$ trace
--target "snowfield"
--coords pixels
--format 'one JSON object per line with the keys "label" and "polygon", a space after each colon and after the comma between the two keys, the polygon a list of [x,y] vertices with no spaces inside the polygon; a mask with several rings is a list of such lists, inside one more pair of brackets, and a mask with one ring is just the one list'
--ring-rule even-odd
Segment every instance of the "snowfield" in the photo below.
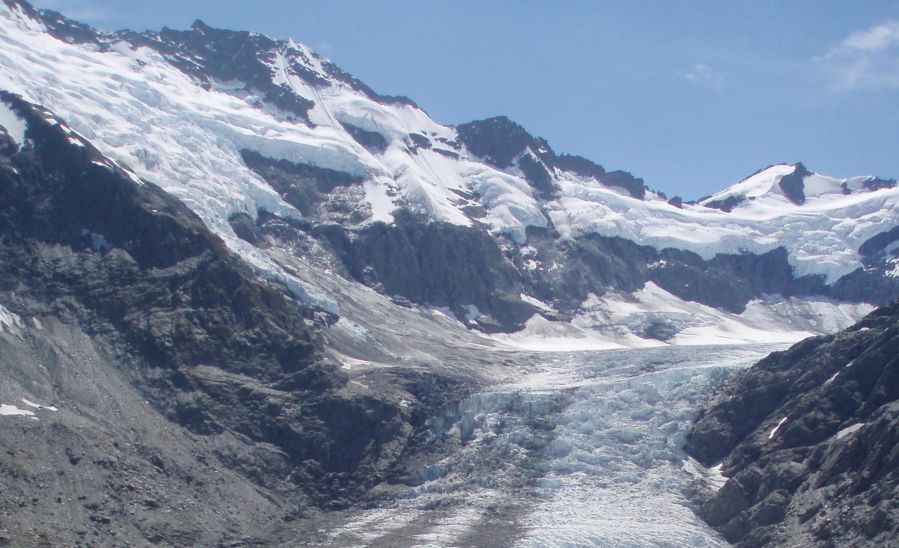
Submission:
{"label": "snowfield", "polygon": [[[597,350],[650,347],[672,345],[696,346],[700,345],[771,344],[793,343],[813,335],[838,331],[851,325],[875,308],[867,304],[839,303],[826,299],[803,299],[775,296],[751,301],[742,314],[731,313],[698,303],[685,301],[650,282],[634,294],[610,292],[600,297],[592,295],[581,305],[581,312],[570,322],[554,322],[537,315],[530,319],[524,329],[516,333],[492,335],[494,340],[519,349],[535,351]],[[662,336],[666,330],[671,336]]]}
{"label": "snowfield", "polygon": [[[228,219],[240,212],[255,220],[262,210],[286,219],[302,219],[304,215],[243,162],[242,151],[254,151],[268,158],[334,170],[361,179],[362,191],[352,195],[358,226],[393,221],[397,207],[413,209],[434,221],[482,227],[528,254],[527,227],[552,227],[565,239],[593,233],[625,238],[641,244],[690,250],[707,259],[719,253],[764,252],[783,245],[796,275],[823,274],[830,283],[861,266],[857,248],[866,240],[896,225],[899,188],[865,188],[872,176],[838,180],[812,173],[805,180],[805,203],[795,204],[782,191],[778,181],[795,173],[797,165],[778,163],[696,204],[671,205],[659,194],[648,190],[644,201],[596,179],[550,167],[557,195],[540,198],[515,163],[503,171],[466,150],[455,128],[437,123],[411,102],[375,97],[329,71],[329,62],[294,40],[272,42],[274,50],[260,53],[272,83],[309,102],[308,122],[265,102],[263,96],[239,81],[203,82],[177,67],[171,55],[124,41],[121,35],[106,35],[97,43],[79,44],[57,39],[15,4],[0,3],[0,86],[50,110],[79,146],[89,142],[138,181],[151,181],[182,200],[234,251],[263,275],[286,286],[298,298],[334,313],[341,313],[340,297],[327,285],[301,275],[302,257],[286,269],[284,255],[252,245],[236,235]],[[775,295],[751,302],[743,314],[732,314],[677,298],[651,283],[633,295],[612,293],[587,299],[572,322],[559,323],[535,315],[522,332],[494,337],[507,345],[532,350],[583,349],[789,341],[846,327],[871,307],[810,299],[784,299]],[[26,141],[27,125],[0,100],[0,123],[19,145]],[[368,132],[384,142],[381,148],[360,144],[356,131]],[[729,213],[705,205],[728,198],[741,199]],[[550,306],[524,293],[520,298],[549,314]],[[527,148],[517,155],[537,158],[537,152]],[[523,268],[538,268],[538,263],[525,261]]]}
{"label": "snowfield", "polygon": [[[898,187],[869,191],[862,186],[871,176],[840,180],[814,174],[806,180],[806,204],[792,204],[776,186],[780,178],[793,172],[795,165],[774,165],[701,202],[706,203],[738,195],[746,199],[730,213],[696,204],[676,208],[651,190],[644,201],[632,197],[620,189],[558,169],[551,174],[560,191],[558,198],[540,200],[517,168],[497,170],[459,146],[455,129],[432,121],[423,110],[405,102],[374,99],[326,71],[325,60],[294,40],[279,41],[269,63],[271,81],[312,102],[308,123],[286,115],[238,82],[215,82],[208,87],[175,67],[167,57],[154,50],[111,39],[105,52],[95,44],[75,44],[55,39],[18,8],[0,6],[0,87],[50,109],[110,158],[182,199],[231,247],[268,275],[283,281],[292,278],[264,255],[236,237],[227,221],[233,213],[247,213],[252,219],[262,210],[295,219],[302,216],[242,162],[241,150],[252,150],[271,158],[333,169],[364,178],[364,203],[356,204],[370,222],[391,222],[395,208],[405,206],[426,213],[431,219],[461,225],[474,223],[465,209],[473,195],[486,214],[478,221],[523,246],[526,227],[554,225],[565,237],[591,233],[627,238],[641,244],[688,249],[708,259],[718,253],[739,250],[760,253],[784,245],[798,275],[817,273],[832,281],[860,266],[856,250],[865,239],[895,226]],[[383,151],[371,151],[352,138],[349,127],[376,133],[387,143]],[[0,121],[20,143],[24,132],[4,106]],[[412,136],[429,141],[430,148],[416,147]],[[294,287],[301,295],[313,289]],[[843,194],[843,183],[854,192]]]}

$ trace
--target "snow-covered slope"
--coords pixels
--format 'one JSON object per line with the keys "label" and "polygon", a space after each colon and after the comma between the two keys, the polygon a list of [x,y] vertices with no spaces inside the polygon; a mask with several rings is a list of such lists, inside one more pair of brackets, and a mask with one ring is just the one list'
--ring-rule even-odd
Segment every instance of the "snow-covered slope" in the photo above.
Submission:
{"label": "snow-covered slope", "polygon": [[[0,2],[0,88],[46,108],[71,128],[74,140],[84,139],[141,180],[153,182],[182,200],[231,248],[272,279],[285,283],[298,295],[336,313],[336,303],[234,231],[232,219],[241,214],[255,222],[262,213],[293,222],[318,222],[295,195],[276,188],[246,161],[247,152],[286,165],[338,175],[356,182],[354,188],[341,191],[337,220],[345,229],[364,228],[378,222],[393,223],[399,209],[412,211],[428,220],[490,232],[502,248],[528,249],[528,228],[549,228],[562,242],[592,234],[623,238],[641,245],[687,250],[709,260],[722,253],[763,253],[783,246],[796,277],[820,273],[829,284],[863,266],[858,250],[866,241],[897,226],[899,191],[894,182],[867,177],[838,180],[807,172],[801,165],[775,165],[699,203],[674,203],[625,172],[609,172],[583,158],[556,155],[545,141],[528,136],[520,126],[502,120],[490,128],[514,128],[515,138],[493,140],[485,149],[478,122],[460,129],[439,124],[408,99],[382,96],[294,40],[275,41],[257,34],[215,30],[198,21],[190,31],[104,34],[14,0]],[[1,106],[0,122],[18,143],[28,137],[12,111]]]}
{"label": "snow-covered slope", "polygon": [[[560,177],[564,195],[556,202],[548,205],[552,220],[563,233],[595,232],[619,236],[657,247],[672,247],[691,250],[708,259],[718,253],[740,250],[759,253],[781,246],[786,248],[797,275],[822,274],[831,282],[860,266],[857,250],[867,239],[896,225],[899,220],[899,187],[868,189],[863,183],[878,180],[874,177],[861,177],[839,180],[812,173],[805,178],[807,200],[801,205],[792,202],[778,185],[783,176],[796,172],[796,165],[780,164],[768,168],[706,199],[677,208],[662,200],[650,199],[637,203],[629,197],[617,195],[604,188],[565,174]],[[735,206],[724,211],[713,206],[734,196]],[[844,185],[852,192],[843,192]]]}

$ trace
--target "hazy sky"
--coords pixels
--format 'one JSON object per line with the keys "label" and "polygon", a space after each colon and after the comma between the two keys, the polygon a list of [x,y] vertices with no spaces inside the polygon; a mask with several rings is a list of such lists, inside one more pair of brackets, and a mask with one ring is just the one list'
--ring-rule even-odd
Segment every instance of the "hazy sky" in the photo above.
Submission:
{"label": "hazy sky", "polygon": [[36,0],[35,4],[106,29],[187,28],[197,17],[214,26],[258,31],[276,37],[291,37],[305,43],[382,93],[408,95],[440,122],[454,124],[503,113],[550,142],[556,151],[585,155],[609,169],[626,169],[644,178],[651,187],[693,199],[734,182],[771,163],[803,161],[809,169],[834,176],[869,174],[899,178],[899,1],[835,1],[671,2],[615,1],[363,1],[91,0]]}

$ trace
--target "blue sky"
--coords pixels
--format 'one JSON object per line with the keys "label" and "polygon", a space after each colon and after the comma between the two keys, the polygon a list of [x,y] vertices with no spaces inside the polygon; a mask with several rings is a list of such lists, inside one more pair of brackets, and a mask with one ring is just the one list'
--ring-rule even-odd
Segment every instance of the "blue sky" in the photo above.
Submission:
{"label": "blue sky", "polygon": [[255,31],[302,41],[382,93],[409,95],[439,122],[454,124],[503,113],[550,142],[556,151],[585,155],[609,169],[627,169],[667,194],[695,198],[722,188],[773,162],[803,161],[809,169],[834,176],[869,174],[899,178],[899,0],[854,2],[836,1],[673,2],[621,1],[337,1],[111,0],[36,0],[35,5],[54,9],[104,29],[187,28],[197,17],[214,26]]}

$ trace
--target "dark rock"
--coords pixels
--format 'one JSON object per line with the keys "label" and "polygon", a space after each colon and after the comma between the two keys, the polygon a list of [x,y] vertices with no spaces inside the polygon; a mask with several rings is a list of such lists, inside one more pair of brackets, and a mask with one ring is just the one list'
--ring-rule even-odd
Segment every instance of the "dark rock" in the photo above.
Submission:
{"label": "dark rock", "polygon": [[624,188],[631,196],[643,200],[645,196],[646,187],[642,178],[637,178],[627,171],[616,170],[607,173],[600,181],[609,186]]}
{"label": "dark rock", "polygon": [[471,122],[457,126],[459,139],[473,155],[483,158],[489,163],[501,169],[509,167],[517,156],[529,147],[539,158],[544,151],[551,151],[547,142],[540,138],[536,138],[529,134],[523,127],[504,116],[500,116]]}
{"label": "dark rock", "polygon": [[346,217],[350,222],[361,222],[367,213],[355,207],[357,200],[364,192],[361,187],[362,178],[338,171],[306,164],[297,164],[282,160],[271,160],[254,151],[244,150],[240,152],[246,165],[261,176],[286,202],[294,206],[306,217],[314,219],[327,218],[334,216]]}
{"label": "dark rock", "polygon": [[864,261],[867,266],[885,255],[885,251],[888,246],[893,243],[899,241],[899,224],[890,230],[879,233],[862,243],[858,250]]}
{"label": "dark rock", "polygon": [[722,200],[716,200],[702,204],[706,207],[717,209],[730,213],[734,208],[745,200],[745,196],[741,196],[729,195],[728,197]]}
{"label": "dark rock", "polygon": [[863,186],[867,189],[872,191],[889,188],[894,188],[898,182],[894,179],[883,179],[876,177],[864,181]]}
{"label": "dark rock", "polygon": [[384,136],[377,132],[365,130],[356,126],[344,123],[343,126],[352,137],[360,144],[370,151],[377,153],[382,153],[386,150],[388,143]]}
{"label": "dark rock", "polygon": [[606,172],[602,166],[595,163],[590,160],[580,156],[564,154],[561,154],[555,157],[554,162],[555,167],[562,170],[571,172],[584,177],[591,177],[601,181]]}
{"label": "dark rock", "polygon": [[424,149],[428,150],[432,148],[432,144],[430,139],[426,136],[418,133],[412,133],[408,135],[412,143],[412,147],[409,148],[413,151],[411,152],[416,152],[420,149]]}
{"label": "dark rock", "polygon": [[256,222],[248,215],[244,213],[239,213],[232,215],[229,219],[229,223],[237,236],[259,248],[264,246],[264,237],[258,228]]}
{"label": "dark rock", "polygon": [[[736,376],[708,403],[688,436],[685,451],[707,465],[722,460],[726,473],[732,478],[723,489],[702,502],[702,516],[733,542],[746,546],[808,543],[810,539],[848,545],[895,537],[899,532],[899,508],[895,503],[899,477],[899,302],[880,308],[848,330],[835,335],[807,339],[785,352],[777,352]],[[856,424],[857,431],[844,430]],[[871,515],[881,516],[874,524]]]}
{"label": "dark rock", "polygon": [[887,304],[896,298],[899,293],[899,278],[887,275],[896,266],[888,262],[889,257],[882,255],[876,259],[864,260],[867,264],[842,277],[833,284],[823,289],[822,294],[837,300],[848,302],[864,302],[878,306]]}
{"label": "dark rock", "polygon": [[[0,294],[3,306],[26,317],[43,317],[47,328],[15,338],[2,337],[0,361],[5,383],[42,388],[66,404],[58,419],[15,427],[8,420],[0,423],[4,439],[21,454],[0,467],[3,522],[25,544],[39,543],[27,530],[41,531],[49,545],[71,545],[76,530],[94,532],[109,541],[109,524],[115,524],[132,544],[218,545],[304,507],[351,503],[387,475],[413,433],[411,410],[400,406],[397,397],[362,395],[344,391],[346,374],[322,357],[322,315],[262,279],[224,246],[187,207],[151,183],[137,184],[91,147],[71,145],[64,127],[46,119],[48,114],[14,96],[5,93],[0,98],[27,119],[30,144],[21,151],[6,147],[0,161]],[[230,221],[248,240],[260,237],[248,215]],[[84,230],[107,243],[99,247],[84,239]],[[33,484],[52,482],[54,489],[34,491]],[[84,505],[60,502],[85,495]],[[45,429],[45,435],[31,435],[28,429]],[[229,515],[242,521],[228,524]],[[77,483],[66,475],[77,473]],[[238,515],[233,506],[244,504]]]}
{"label": "dark rock", "polygon": [[526,179],[537,192],[540,197],[546,200],[552,199],[559,190],[543,163],[531,154],[524,154],[519,161],[519,165]]}
{"label": "dark rock", "polygon": [[[521,301],[522,282],[518,271],[505,257],[494,239],[481,230],[444,223],[429,223],[404,210],[395,213],[395,224],[389,225],[378,223],[354,232],[351,238],[348,230],[336,225],[319,225],[314,230],[315,235],[328,243],[351,277],[375,288],[387,295],[398,295],[417,303],[448,307],[460,318],[468,318],[468,305],[474,305],[481,313],[491,317],[506,330],[518,327],[534,313],[533,307]],[[484,328],[493,330],[485,317],[479,321]]]}
{"label": "dark rock", "polygon": [[545,166],[570,171],[582,176],[594,178],[603,184],[624,189],[632,196],[639,199],[644,199],[646,189],[643,180],[623,171],[606,172],[602,167],[580,156],[564,155],[557,155],[544,139],[530,135],[523,127],[504,116],[470,122],[456,127],[459,139],[471,153],[504,170],[511,166],[516,158],[528,149],[535,155],[536,159],[527,154],[523,155],[519,161],[518,166],[544,199],[550,199],[557,190],[553,185]]}
{"label": "dark rock", "polygon": [[802,163],[796,163],[794,172],[787,175],[782,176],[779,182],[780,187],[784,193],[784,195],[794,203],[800,205],[805,203],[804,184],[804,179],[811,174]]}
{"label": "dark rock", "polygon": [[278,42],[257,33],[216,29],[198,20],[192,26],[190,30],[183,31],[164,28],[159,32],[134,33],[129,31],[121,32],[121,36],[136,46],[146,46],[161,52],[179,69],[210,86],[213,81],[226,82],[237,81],[245,84],[245,89],[262,93],[265,101],[287,114],[308,122],[308,110],[313,106],[312,102],[296,94],[286,85],[275,84],[272,80],[271,70],[265,62],[273,60],[280,46]]}

